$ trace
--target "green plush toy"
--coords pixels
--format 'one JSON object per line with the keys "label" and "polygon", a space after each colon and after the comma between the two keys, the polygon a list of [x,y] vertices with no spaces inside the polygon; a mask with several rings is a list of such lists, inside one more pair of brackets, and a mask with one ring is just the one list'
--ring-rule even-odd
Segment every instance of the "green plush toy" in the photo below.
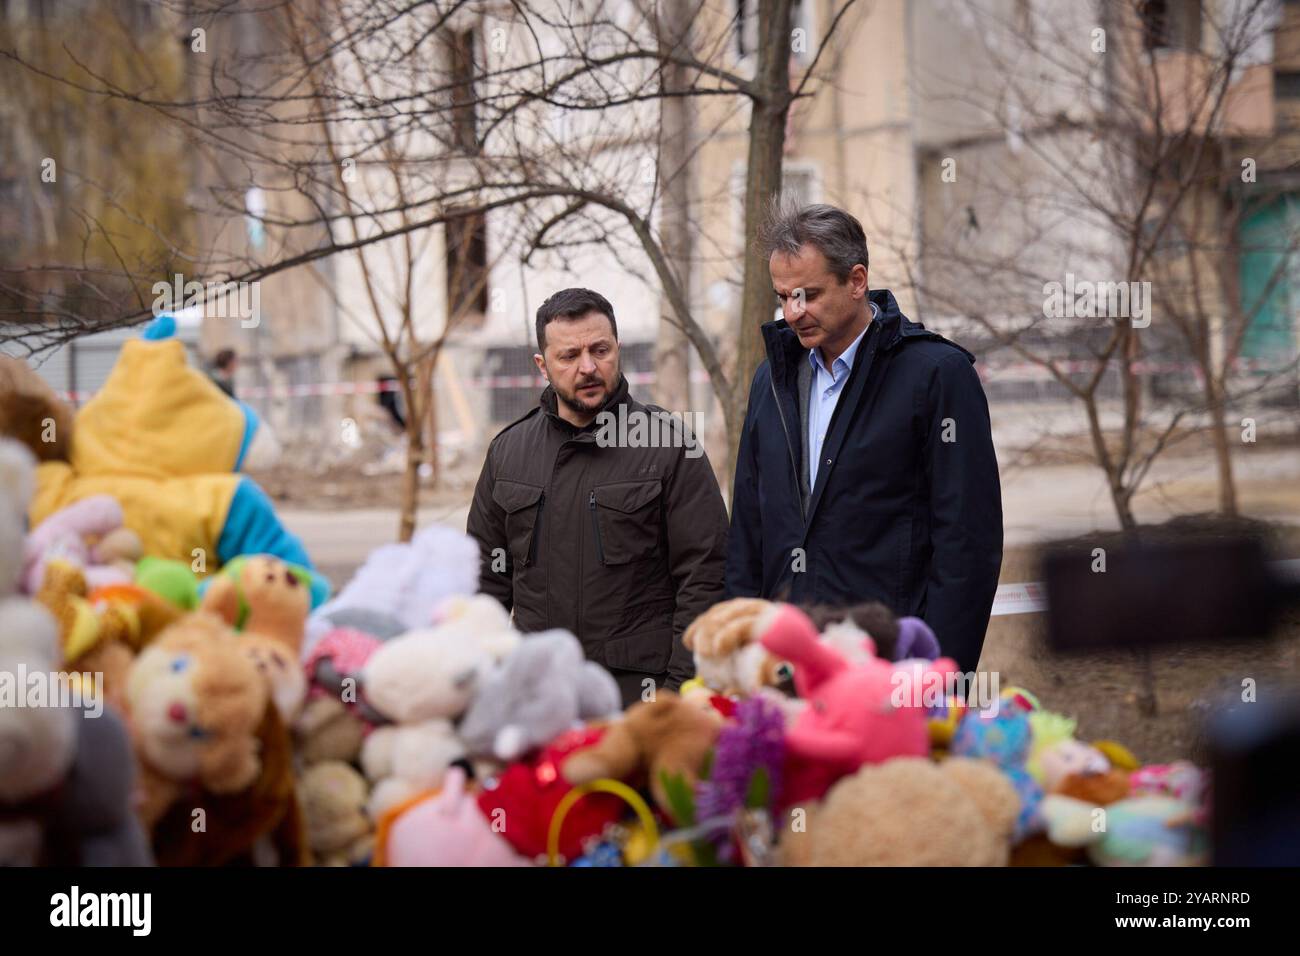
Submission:
{"label": "green plush toy", "polygon": [[185,611],[191,611],[197,608],[200,596],[197,575],[182,561],[145,556],[136,564],[135,583],[161,597]]}

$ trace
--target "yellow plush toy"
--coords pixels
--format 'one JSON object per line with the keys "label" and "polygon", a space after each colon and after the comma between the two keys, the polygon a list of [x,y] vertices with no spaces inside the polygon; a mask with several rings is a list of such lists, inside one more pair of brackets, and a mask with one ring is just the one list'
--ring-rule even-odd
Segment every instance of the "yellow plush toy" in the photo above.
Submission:
{"label": "yellow plush toy", "polygon": [[240,476],[233,473],[245,431],[244,412],[201,374],[189,367],[182,342],[133,340],[124,343],[116,365],[101,390],[77,413],[75,438],[68,461],[45,462],[38,471],[38,490],[29,510],[33,526],[69,504],[95,494],[109,494],[121,503],[128,526],[140,536],[145,554],[189,560],[195,550],[203,551],[215,566],[219,540]]}
{"label": "yellow plush toy", "polygon": [[274,456],[275,440],[251,407],[231,399],[200,371],[190,367],[184,345],[171,337],[175,324],[171,316],[161,316],[140,338],[123,343],[109,378],[76,415],[75,428],[65,459],[42,462],[28,516],[33,528],[67,507],[92,497],[107,496],[120,505],[125,527],[138,535],[143,555],[183,562],[202,576],[243,555],[268,553],[308,570],[315,604],[323,603],[329,592],[328,581],[315,573],[302,542],[282,525],[267,494],[239,469]]}

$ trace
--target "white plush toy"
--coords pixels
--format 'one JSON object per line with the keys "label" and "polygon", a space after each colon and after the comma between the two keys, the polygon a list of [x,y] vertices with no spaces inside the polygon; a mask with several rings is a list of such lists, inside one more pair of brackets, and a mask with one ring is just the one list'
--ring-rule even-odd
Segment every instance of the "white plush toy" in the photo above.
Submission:
{"label": "white plush toy", "polygon": [[455,620],[440,627],[414,631],[388,641],[369,658],[360,676],[363,692],[370,707],[394,723],[376,728],[367,738],[361,753],[362,768],[375,785],[369,807],[372,817],[421,790],[439,786],[449,765],[466,754],[450,723],[465,711],[492,667],[494,659],[485,646]]}
{"label": "white plush toy", "polygon": [[308,620],[301,655],[305,662],[317,642],[336,626],[353,626],[382,639],[434,624],[434,610],[448,597],[473,595],[478,588],[479,557],[478,544],[461,530],[433,524],[417,533],[409,543],[385,545],[374,550],[339,594],[316,610]]}
{"label": "white plush toy", "polygon": [[[57,677],[62,663],[57,624],[44,607],[16,593],[23,563],[24,513],[31,494],[35,460],[25,446],[0,438],[0,867],[48,862],[58,865],[143,865],[150,862],[146,839],[130,808],[133,768],[126,728],[111,711],[101,708],[62,705],[64,683]],[[47,842],[60,849],[56,856],[46,844],[51,832],[58,835]],[[39,703],[33,690],[43,687]]]}
{"label": "white plush toy", "polygon": [[23,568],[24,512],[32,491],[35,460],[25,447],[9,439],[0,439],[0,812],[0,865],[34,865],[41,854],[43,831],[37,819],[17,811],[42,794],[53,790],[69,771],[75,755],[78,716],[71,708],[17,706],[28,689],[26,675],[50,675],[59,669],[61,658],[56,621],[42,606],[16,593]]}

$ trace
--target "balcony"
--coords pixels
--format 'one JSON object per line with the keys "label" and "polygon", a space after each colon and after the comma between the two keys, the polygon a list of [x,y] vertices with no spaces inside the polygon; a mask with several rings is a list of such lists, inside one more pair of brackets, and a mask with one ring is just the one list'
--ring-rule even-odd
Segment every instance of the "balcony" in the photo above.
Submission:
{"label": "balcony", "polygon": [[1199,135],[1227,138],[1267,138],[1273,136],[1276,128],[1273,65],[1267,63],[1248,66],[1240,70],[1230,82],[1216,117],[1215,108],[1224,83],[1220,63],[1198,51],[1180,50],[1161,50],[1156,54],[1153,71],[1149,62],[1142,65],[1144,105],[1149,127],[1154,132],[1158,103],[1162,130],[1167,135],[1176,135],[1189,131]]}

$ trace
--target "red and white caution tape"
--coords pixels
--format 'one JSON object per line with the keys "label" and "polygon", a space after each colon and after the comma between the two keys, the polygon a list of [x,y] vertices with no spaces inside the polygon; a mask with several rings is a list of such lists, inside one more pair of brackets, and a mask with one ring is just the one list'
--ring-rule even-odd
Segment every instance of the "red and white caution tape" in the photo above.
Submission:
{"label": "red and white caution tape", "polygon": [[1038,582],[1030,582],[1001,585],[996,590],[991,616],[1002,616],[1027,613],[1034,613],[1046,610],[1046,596],[1044,586]]}

